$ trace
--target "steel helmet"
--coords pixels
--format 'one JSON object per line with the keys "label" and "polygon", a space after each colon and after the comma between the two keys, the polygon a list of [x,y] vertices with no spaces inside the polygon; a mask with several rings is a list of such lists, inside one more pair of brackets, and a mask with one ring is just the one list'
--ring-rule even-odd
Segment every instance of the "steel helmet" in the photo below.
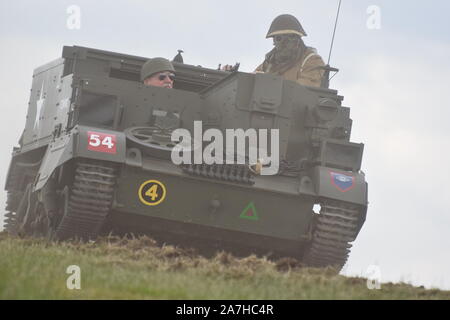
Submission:
{"label": "steel helmet", "polygon": [[273,21],[266,36],[266,38],[274,37],[275,35],[286,34],[296,34],[302,37],[307,35],[300,23],[295,17],[289,14],[283,14],[276,17]]}
{"label": "steel helmet", "polygon": [[170,71],[175,72],[175,70],[171,62],[167,59],[161,57],[157,57],[149,60],[144,64],[141,70],[141,81],[142,81],[154,74],[160,72],[166,71]]}

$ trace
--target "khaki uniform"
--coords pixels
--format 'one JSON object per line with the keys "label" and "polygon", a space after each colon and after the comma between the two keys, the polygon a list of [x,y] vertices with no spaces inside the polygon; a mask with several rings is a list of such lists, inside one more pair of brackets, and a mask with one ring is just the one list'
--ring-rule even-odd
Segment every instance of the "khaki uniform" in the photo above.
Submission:
{"label": "khaki uniform", "polygon": [[[324,63],[321,57],[317,53],[315,49],[307,46],[304,54],[303,54],[293,62],[282,65],[274,65],[268,58],[260,65],[256,68],[255,72],[264,72],[271,73],[283,76],[287,80],[295,81],[302,85],[314,87],[320,87],[324,70],[320,68]],[[269,57],[271,53],[266,56]]]}

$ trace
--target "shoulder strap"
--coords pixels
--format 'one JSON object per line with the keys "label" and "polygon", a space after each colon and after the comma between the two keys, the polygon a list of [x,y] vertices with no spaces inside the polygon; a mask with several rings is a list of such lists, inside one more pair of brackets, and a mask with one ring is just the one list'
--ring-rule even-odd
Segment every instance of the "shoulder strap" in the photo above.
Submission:
{"label": "shoulder strap", "polygon": [[312,57],[318,55],[317,53],[313,52],[312,52],[308,55],[307,55],[303,61],[302,66],[301,64],[300,72],[302,72],[305,65],[308,60]]}

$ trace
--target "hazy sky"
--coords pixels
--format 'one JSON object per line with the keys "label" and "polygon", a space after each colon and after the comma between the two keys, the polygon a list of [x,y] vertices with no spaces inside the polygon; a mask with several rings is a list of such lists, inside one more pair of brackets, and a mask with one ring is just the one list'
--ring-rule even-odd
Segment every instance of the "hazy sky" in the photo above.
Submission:
{"label": "hazy sky", "polygon": [[[367,220],[354,246],[344,273],[367,276],[368,268],[374,264],[380,267],[382,281],[403,281],[415,284],[450,289],[450,216],[447,202],[450,191],[449,148],[450,90],[450,23],[447,16],[450,11],[450,2],[444,0],[422,1],[379,1],[343,0],[331,64],[341,69],[330,85],[345,97],[344,104],[350,107],[353,121],[352,141],[365,143],[363,167],[369,186],[369,207]],[[0,183],[4,184],[12,148],[16,144],[24,126],[33,69],[60,56],[63,45],[79,45],[147,57],[160,56],[172,57],[183,48],[185,63],[214,68],[219,64],[241,62],[241,71],[251,72],[273,45],[264,37],[273,18],[282,13],[290,13],[298,17],[307,33],[306,44],[317,48],[322,57],[327,58],[338,0],[316,1],[173,1],[164,3],[155,1],[17,1],[0,3],[0,103],[3,109],[0,145]],[[67,7],[77,5],[81,11],[81,29],[69,29]],[[380,20],[376,20],[371,6],[378,8]],[[0,196],[0,203],[4,204],[6,195],[4,191]],[[5,212],[1,209],[0,220]]]}

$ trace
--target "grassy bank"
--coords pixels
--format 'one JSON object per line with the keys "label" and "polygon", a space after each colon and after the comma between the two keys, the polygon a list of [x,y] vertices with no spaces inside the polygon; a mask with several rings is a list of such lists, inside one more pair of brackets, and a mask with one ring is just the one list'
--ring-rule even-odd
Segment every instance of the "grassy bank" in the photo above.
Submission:
{"label": "grassy bank", "polygon": [[[240,260],[226,253],[221,253],[209,259],[199,256],[192,251],[179,249],[172,246],[158,247],[153,240],[148,238],[132,239],[120,239],[116,238],[102,239],[94,243],[68,243],[56,244],[37,239],[19,239],[0,233],[0,299],[450,299],[450,291],[427,290],[404,284],[382,284],[381,290],[368,290],[365,279],[340,276],[332,269],[318,269],[302,268],[298,261],[287,259],[272,261],[252,256]],[[81,289],[69,290],[66,284],[71,274],[66,273],[67,268],[72,265],[79,266]]]}

